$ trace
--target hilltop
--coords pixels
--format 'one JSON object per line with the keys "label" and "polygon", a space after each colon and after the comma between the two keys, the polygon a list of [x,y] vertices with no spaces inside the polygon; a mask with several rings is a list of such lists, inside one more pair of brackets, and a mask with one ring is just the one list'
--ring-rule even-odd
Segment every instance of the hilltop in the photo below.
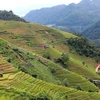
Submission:
{"label": "hilltop", "polygon": [[5,11],[0,10],[0,20],[11,20],[18,21],[27,22],[22,18],[21,18],[13,13],[13,11],[9,11],[3,10]]}
{"label": "hilltop", "polygon": [[24,19],[31,22],[47,25],[55,27],[66,31],[66,30],[70,32],[76,33],[80,33],[87,28],[96,22],[100,19],[100,0],[83,0],[77,4],[72,3],[68,5],[60,5],[49,8],[44,8],[36,10],[33,10],[29,12],[29,13],[24,16]]}
{"label": "hilltop", "polygon": [[[100,80],[100,75],[95,72],[95,67],[99,60],[100,49],[88,43],[88,42],[85,38],[81,37],[79,37],[70,33],[61,31],[53,28],[46,27],[41,25],[16,21],[5,21],[1,20],[0,23],[0,73],[4,76],[0,78],[0,95],[1,93],[0,99],[3,100],[72,100],[76,99],[85,100],[83,99],[99,100],[100,98],[100,94],[98,93],[99,89],[99,83],[94,83],[93,79],[94,80]],[[85,47],[84,50],[81,48]],[[78,49],[75,48],[77,47]]]}

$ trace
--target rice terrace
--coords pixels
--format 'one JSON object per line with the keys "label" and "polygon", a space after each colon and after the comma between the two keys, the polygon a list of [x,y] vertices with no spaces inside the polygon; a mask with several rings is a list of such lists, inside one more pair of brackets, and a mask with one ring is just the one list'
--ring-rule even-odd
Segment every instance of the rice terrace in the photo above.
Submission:
{"label": "rice terrace", "polygon": [[59,29],[38,24],[34,24],[26,21],[24,19],[14,15],[12,11],[6,12],[8,11],[0,11],[3,19],[0,20],[0,100],[100,100],[100,75],[99,71],[100,65],[100,47],[90,42],[86,37],[79,34],[72,34],[71,32],[59,30]]}

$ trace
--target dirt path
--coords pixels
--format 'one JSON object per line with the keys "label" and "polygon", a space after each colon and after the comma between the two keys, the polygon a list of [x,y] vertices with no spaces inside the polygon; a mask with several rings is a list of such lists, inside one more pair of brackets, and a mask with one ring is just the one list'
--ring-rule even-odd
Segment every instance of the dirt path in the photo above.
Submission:
{"label": "dirt path", "polygon": [[95,71],[97,74],[100,67],[100,64],[97,64],[96,69],[95,67]]}

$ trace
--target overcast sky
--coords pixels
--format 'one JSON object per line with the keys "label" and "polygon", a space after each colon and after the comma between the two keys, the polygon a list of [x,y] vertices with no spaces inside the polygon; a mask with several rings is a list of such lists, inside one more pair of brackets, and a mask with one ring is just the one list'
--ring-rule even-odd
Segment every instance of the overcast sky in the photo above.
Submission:
{"label": "overcast sky", "polygon": [[41,7],[49,7],[57,5],[65,4],[68,5],[70,3],[77,3],[81,1],[82,0],[1,0],[0,3],[0,10],[9,10],[7,11],[11,10],[16,14],[22,16],[23,16],[31,10],[43,8]]}

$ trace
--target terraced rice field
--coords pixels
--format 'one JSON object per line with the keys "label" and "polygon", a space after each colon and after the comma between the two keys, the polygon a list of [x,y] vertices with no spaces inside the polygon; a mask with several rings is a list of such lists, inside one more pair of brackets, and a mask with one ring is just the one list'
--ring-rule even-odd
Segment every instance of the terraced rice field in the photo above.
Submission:
{"label": "terraced rice field", "polygon": [[[4,72],[7,72],[6,68],[10,70],[7,71],[10,73],[4,73],[2,78],[0,78],[0,100],[22,100],[24,99],[21,99],[22,94],[20,93],[22,93],[35,97],[35,98],[44,97],[46,96],[50,100],[73,100],[78,98],[78,100],[99,100],[100,98],[100,94],[96,92],[92,93],[81,91],[75,89],[69,88],[59,85],[52,84],[38,79],[34,78],[31,76],[23,72],[19,71],[14,72],[14,70],[13,72],[14,67],[7,67],[10,66],[9,62],[8,64],[5,58],[4,57],[0,57],[1,61],[0,59],[0,64],[2,64],[2,66],[1,66]],[[23,100],[28,100],[28,99],[23,98],[25,99]],[[10,92],[12,91],[12,88],[14,92]],[[20,98],[20,99],[17,98],[21,97]],[[8,91],[9,93],[6,92]]]}
{"label": "terraced rice field", "polygon": [[5,73],[11,71],[16,69],[12,66],[12,65],[7,63],[6,58],[2,57],[0,57],[0,73]]}
{"label": "terraced rice field", "polygon": [[[66,100],[68,98],[69,100],[73,98],[75,99],[76,98],[80,99],[78,100],[83,100],[84,97],[84,100],[90,100],[87,98],[91,98],[91,96],[94,98],[96,97],[94,96],[98,96],[99,99],[93,99],[94,100],[99,100],[100,98],[98,95],[100,94],[98,93],[91,93],[75,90],[76,89],[67,88],[63,86],[51,84],[38,79],[36,79],[27,74],[26,74],[22,72],[20,72],[13,74],[13,78],[11,73],[10,75],[9,73],[9,77],[4,81],[5,80],[0,80],[0,87],[12,88],[17,91],[21,92],[25,92],[30,95],[37,97],[41,96],[40,95],[44,96],[48,96],[50,99],[51,100]],[[7,100],[9,100],[8,98]],[[1,97],[2,99],[2,96]]]}
{"label": "terraced rice field", "polygon": [[[91,62],[87,61],[84,57],[82,58],[76,54],[76,56],[71,54],[68,46],[65,45],[66,39],[77,37],[73,35],[72,34],[60,31],[50,28],[39,25],[33,25],[29,23],[25,23],[12,21],[6,21],[8,22],[0,21],[1,25],[0,27],[2,28],[0,36],[2,38],[0,42],[1,43],[0,54],[3,56],[0,56],[0,71],[3,75],[3,77],[0,77],[0,100],[100,100],[100,93],[96,91],[100,90],[93,83],[89,82],[86,78],[86,76],[92,78],[99,79],[100,76],[93,72],[94,67],[95,63]],[[54,59],[60,58],[62,53],[70,54],[69,69],[63,68],[64,66],[58,63],[55,63]],[[13,67],[13,65],[19,68],[20,67],[16,65],[19,64],[23,64],[22,68],[26,68],[27,73],[22,72],[17,69],[17,68]],[[51,59],[46,59],[39,55],[43,55],[45,52],[49,52],[51,56]],[[65,87],[63,83],[66,80],[68,83],[68,87]],[[11,61],[6,61],[10,58],[13,61],[10,63],[7,63]],[[33,54],[33,53],[37,55],[34,56],[29,54],[29,52]],[[35,75],[38,77],[36,78],[32,77],[31,75]],[[76,87],[81,88],[80,90],[75,89]],[[86,65],[84,66],[82,62],[84,61]],[[6,30],[7,32],[5,33],[1,33]],[[88,68],[85,66],[88,65]],[[47,48],[44,47],[47,46]],[[5,42],[6,39],[6,44]],[[13,44],[14,46],[11,45]],[[1,57],[4,56],[6,57]],[[30,65],[32,66],[27,66]]]}

